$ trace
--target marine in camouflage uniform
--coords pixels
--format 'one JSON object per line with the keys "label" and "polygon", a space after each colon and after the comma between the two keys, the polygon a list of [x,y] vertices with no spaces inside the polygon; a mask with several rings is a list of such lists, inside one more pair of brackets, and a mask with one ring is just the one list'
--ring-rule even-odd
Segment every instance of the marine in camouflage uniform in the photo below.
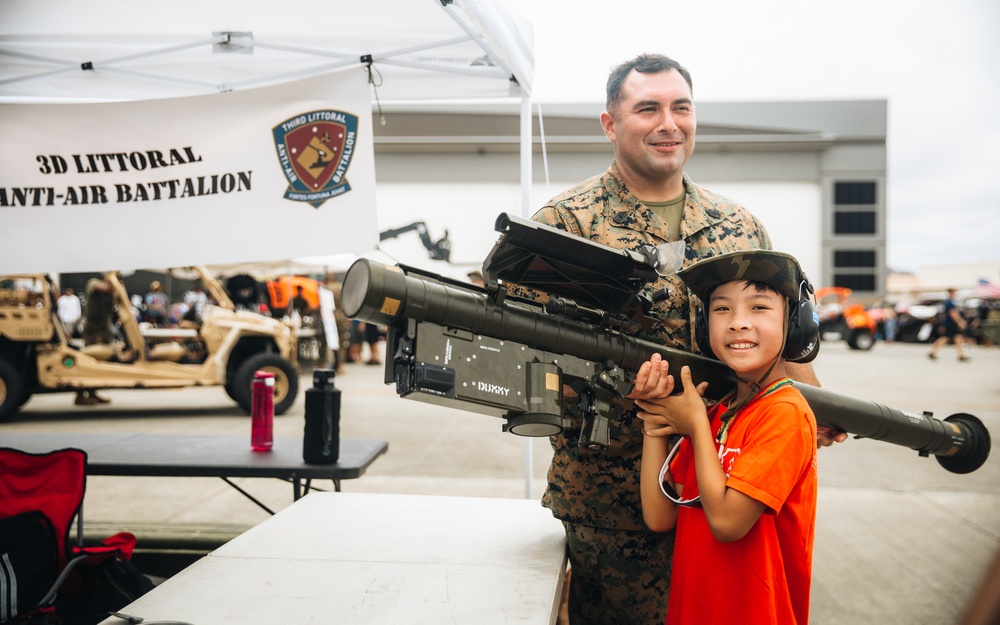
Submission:
{"label": "marine in camouflage uniform", "polygon": [[[642,518],[639,488],[642,428],[631,400],[620,399],[611,406],[608,450],[599,453],[578,447],[581,421],[570,417],[568,428],[551,438],[554,454],[548,473],[548,486],[541,502],[566,526],[572,575],[570,586],[570,621],[573,625],[618,623],[660,625],[665,621],[674,532],[662,534],[649,531]],[[532,219],[614,248],[636,250],[643,245],[658,245],[683,238],[685,246],[684,267],[703,258],[744,249],[771,249],[771,241],[763,225],[742,206],[700,187],[684,175],[685,201],[679,233],[670,233],[668,225],[628,190],[614,163],[604,174],[591,178],[548,202]],[[650,314],[656,321],[649,331],[638,333],[641,338],[679,349],[697,352],[693,337],[695,308],[681,279],[669,275],[645,287],[645,295],[662,288],[670,289],[667,298],[655,304]]]}

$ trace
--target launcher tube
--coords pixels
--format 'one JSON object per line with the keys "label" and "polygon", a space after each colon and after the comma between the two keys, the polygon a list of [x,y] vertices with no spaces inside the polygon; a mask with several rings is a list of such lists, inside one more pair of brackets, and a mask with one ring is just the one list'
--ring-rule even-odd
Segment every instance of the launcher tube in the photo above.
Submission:
{"label": "launcher tube", "polygon": [[[569,355],[595,362],[613,362],[626,371],[635,371],[655,353],[659,353],[674,371],[685,365],[691,367],[693,378],[711,380],[707,397],[717,400],[733,389],[736,380],[721,362],[598,327],[583,321],[546,313],[538,304],[512,298],[497,304],[489,293],[472,286],[464,287],[405,273],[399,266],[389,266],[367,259],[360,259],[348,270],[342,290],[344,311],[347,316],[384,325],[401,325],[407,320],[423,321],[522,344],[532,349]],[[958,473],[972,472],[984,463],[990,452],[990,435],[979,419],[971,415],[953,415],[942,421],[925,414],[900,411],[873,402],[855,399],[796,382],[813,411],[818,422],[857,435],[911,448],[923,455],[933,454],[947,470]]]}

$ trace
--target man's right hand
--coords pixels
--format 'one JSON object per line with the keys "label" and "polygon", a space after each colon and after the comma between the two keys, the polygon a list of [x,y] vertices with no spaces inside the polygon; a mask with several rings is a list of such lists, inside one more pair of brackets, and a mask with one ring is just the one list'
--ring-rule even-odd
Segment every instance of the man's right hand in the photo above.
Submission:
{"label": "man's right hand", "polygon": [[832,446],[835,443],[841,443],[847,440],[849,433],[827,426],[817,425],[817,448]]}

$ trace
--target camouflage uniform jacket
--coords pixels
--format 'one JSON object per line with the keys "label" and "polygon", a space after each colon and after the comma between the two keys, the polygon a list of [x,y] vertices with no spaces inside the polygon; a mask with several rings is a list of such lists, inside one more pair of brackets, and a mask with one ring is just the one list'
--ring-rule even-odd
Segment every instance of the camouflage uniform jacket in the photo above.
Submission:
{"label": "camouflage uniform jacket", "polygon": [[[571,426],[551,439],[554,455],[548,474],[548,487],[542,501],[560,519],[589,526],[628,530],[644,529],[639,498],[639,465],[642,444],[641,423],[635,416],[631,400],[620,400],[613,405],[609,418],[611,447],[602,453],[578,448],[580,426],[579,419],[571,418]],[[605,173],[585,181],[552,200],[533,216],[535,220],[615,248],[635,250],[645,244],[658,245],[670,241],[666,223],[632,194],[620,177],[616,165],[612,164]],[[770,239],[762,224],[742,206],[696,185],[685,174],[686,199],[680,228],[685,244],[685,267],[700,259],[722,253],[747,249],[771,249]],[[656,289],[669,288],[669,296],[655,305],[650,314],[657,320],[651,331],[639,334],[642,338],[680,349],[694,350],[692,331],[695,315],[686,287],[675,275],[646,286],[647,295]]]}

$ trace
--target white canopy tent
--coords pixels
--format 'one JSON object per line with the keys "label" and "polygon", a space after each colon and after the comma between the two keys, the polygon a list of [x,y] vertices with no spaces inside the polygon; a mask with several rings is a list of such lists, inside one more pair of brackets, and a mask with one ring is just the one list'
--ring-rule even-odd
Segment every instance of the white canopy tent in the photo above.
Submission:
{"label": "white canopy tent", "polygon": [[0,5],[0,102],[95,102],[176,97],[272,85],[365,63],[370,56],[381,101],[502,98],[530,94],[533,68],[531,26],[501,0],[333,0],[323,2],[247,0],[153,2],[128,0],[53,0],[42,3],[31,0],[4,0]]}
{"label": "white canopy tent", "polygon": [[[152,100],[238,91],[283,84],[347,70],[368,71],[372,106],[426,106],[445,101],[477,101],[520,98],[522,202],[526,213],[530,208],[532,39],[531,26],[502,0],[329,0],[324,2],[247,0],[152,2],[129,0],[55,0],[41,3],[30,0],[0,1],[0,112],[5,104],[70,104]],[[2,210],[25,210],[13,205]],[[5,220],[0,209],[0,229]]]}

